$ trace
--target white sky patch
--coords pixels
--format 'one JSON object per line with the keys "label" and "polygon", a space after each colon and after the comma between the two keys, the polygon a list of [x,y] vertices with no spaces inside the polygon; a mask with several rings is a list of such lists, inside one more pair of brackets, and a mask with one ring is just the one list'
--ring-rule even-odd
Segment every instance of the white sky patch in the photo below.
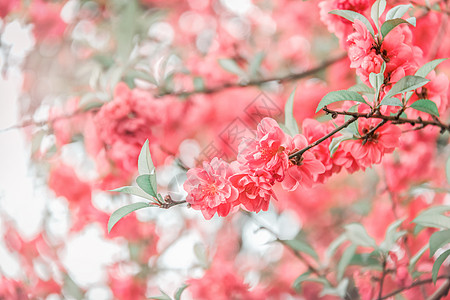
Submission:
{"label": "white sky patch", "polygon": [[248,13],[252,6],[252,4],[250,0],[221,0],[220,2],[229,10],[234,13],[242,15],[243,14]]}
{"label": "white sky patch", "polygon": [[80,235],[69,238],[67,242],[64,250],[61,254],[61,260],[63,264],[69,271],[70,275],[76,283],[85,288],[93,284],[104,282],[107,278],[107,272],[106,267],[121,259],[128,260],[128,252],[125,245],[121,246],[114,241],[108,241],[104,239],[102,230],[95,224],[87,227],[82,231]]}

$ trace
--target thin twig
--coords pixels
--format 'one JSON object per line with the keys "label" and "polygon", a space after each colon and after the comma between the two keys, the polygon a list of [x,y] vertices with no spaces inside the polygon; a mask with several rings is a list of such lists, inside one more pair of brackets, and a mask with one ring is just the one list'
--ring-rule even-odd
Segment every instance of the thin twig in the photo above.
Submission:
{"label": "thin twig", "polygon": [[305,152],[310,149],[318,145],[330,137],[347,127],[358,119],[359,118],[355,116],[350,119],[343,124],[332,131],[323,137],[317,140],[313,143],[304,148],[289,155],[289,159],[292,159],[298,156],[300,156]]}
{"label": "thin twig", "polygon": [[178,92],[170,91],[165,91],[154,96],[158,97],[166,96],[170,95],[174,96],[185,97],[190,96],[194,94],[209,94],[216,93],[229,88],[242,88],[254,86],[259,86],[266,83],[271,82],[279,82],[279,83],[297,80],[303,78],[313,75],[342,60],[347,57],[347,53],[343,53],[329,60],[324,61],[320,65],[299,73],[294,73],[282,76],[278,76],[257,80],[253,80],[248,82],[242,83],[237,83],[233,82],[224,84],[216,87],[212,87],[208,88],[189,91],[182,91]]}
{"label": "thin twig", "polygon": [[[428,279],[420,280],[412,283],[412,284],[406,287],[401,288],[394,291],[385,295],[378,300],[381,300],[387,299],[389,298],[405,291],[413,288],[419,286],[426,284],[432,283],[434,281],[430,278]],[[450,277],[449,275],[442,275],[437,277],[437,280],[445,279],[449,279]]]}
{"label": "thin twig", "polygon": [[[338,62],[347,57],[346,52],[336,57],[326,61],[315,67],[302,72],[289,74],[282,76],[265,78],[265,79],[250,81],[246,83],[226,83],[220,86],[196,90],[178,92],[172,91],[166,91],[153,96],[155,97],[172,96],[185,97],[197,94],[211,94],[219,92],[229,88],[242,88],[261,85],[270,82],[277,82],[281,83],[301,79],[315,74]],[[24,128],[30,126],[36,126],[41,127],[62,119],[68,119],[82,113],[92,112],[92,110],[87,111],[83,110],[78,110],[70,114],[60,116],[44,121],[37,122],[32,120],[27,120],[12,126],[6,128],[0,129],[0,133],[15,129]]]}

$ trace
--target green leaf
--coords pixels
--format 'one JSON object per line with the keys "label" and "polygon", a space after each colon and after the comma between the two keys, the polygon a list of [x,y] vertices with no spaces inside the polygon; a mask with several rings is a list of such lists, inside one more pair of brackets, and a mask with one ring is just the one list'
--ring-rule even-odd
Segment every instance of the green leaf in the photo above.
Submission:
{"label": "green leaf", "polygon": [[156,182],[156,175],[154,174],[143,174],[145,175],[141,175],[136,178],[136,181],[139,187],[145,192],[154,197],[157,197]]}
{"label": "green leaf", "polygon": [[218,61],[220,66],[225,70],[233,74],[240,76],[244,75],[245,73],[242,69],[236,62],[235,60],[227,58],[223,59],[219,59]]}
{"label": "green leaf", "polygon": [[152,207],[147,203],[143,202],[140,202],[136,203],[130,204],[120,208],[113,213],[110,217],[108,223],[108,232],[109,234],[111,230],[118,221],[125,216],[139,209],[145,208],[148,207]]}
{"label": "green leaf", "polygon": [[149,149],[149,142],[150,141],[146,140],[141,150],[138,160],[138,170],[140,175],[146,174],[150,174],[154,173],[155,169],[151,156]]}
{"label": "green leaf", "polygon": [[348,135],[344,135],[337,137],[333,138],[330,143],[329,147],[330,153],[330,157],[332,157],[337,150],[341,142],[354,139],[353,135],[352,135],[346,134]]}
{"label": "green leaf", "polygon": [[410,4],[406,4],[408,5],[399,5],[394,7],[387,12],[386,17],[386,21],[399,18],[402,18],[405,13],[411,8],[414,7]]}
{"label": "green leaf", "polygon": [[326,260],[326,266],[329,262],[329,261],[335,253],[340,246],[346,241],[348,240],[345,234],[342,234],[332,242],[331,243],[328,247],[325,254]]}
{"label": "green leaf", "polygon": [[342,299],[344,299],[346,294],[347,294],[347,290],[349,282],[349,280],[348,278],[344,278],[338,285],[337,287],[324,287],[324,288],[319,295],[321,297],[327,295],[332,295],[340,297]]}
{"label": "green leaf", "polygon": [[337,269],[337,279],[339,282],[342,278],[344,274],[346,269],[355,253],[356,249],[357,246],[354,244],[352,244],[345,250],[338,264]]}
{"label": "green leaf", "polygon": [[391,98],[385,98],[381,101],[380,105],[396,106],[403,107],[403,105],[401,101],[397,98],[393,97]]}
{"label": "green leaf", "polygon": [[[360,136],[358,127],[359,125],[358,120],[357,120],[352,123],[346,128],[342,131],[348,130],[351,134],[355,136]],[[356,104],[348,109],[348,112],[358,112],[358,110],[359,104]],[[347,121],[351,119],[352,117],[353,116],[345,115],[344,117],[345,121]]]}
{"label": "green leaf", "polygon": [[136,70],[134,69],[127,72],[127,75],[132,77],[133,79],[135,78],[143,80],[151,83],[155,85],[157,85],[157,81],[156,80],[150,73],[139,70]]}
{"label": "green leaf", "polygon": [[405,219],[401,219],[394,222],[387,228],[385,236],[385,240],[380,244],[380,248],[386,251],[390,251],[393,246],[395,245],[396,241],[407,233],[406,231],[397,231],[399,227]]}
{"label": "green leaf", "polygon": [[425,77],[441,63],[446,60],[448,59],[446,58],[442,59],[437,59],[429,62],[425,64],[420,68],[416,71],[415,75],[418,76]]}
{"label": "green leaf", "polygon": [[406,21],[410,24],[415,27],[416,25],[416,18],[414,17],[409,17],[411,18],[407,18]]}
{"label": "green leaf", "polygon": [[194,88],[196,91],[200,91],[204,90],[205,86],[203,78],[196,76],[195,78],[194,76],[193,82]]}
{"label": "green leaf", "polygon": [[450,211],[450,205],[438,205],[440,206],[435,206],[427,209],[420,213],[420,216],[424,215],[437,214],[441,214]]}
{"label": "green leaf", "polygon": [[359,93],[370,94],[374,94],[374,89],[370,87],[365,84],[361,83],[358,83],[351,87],[346,90]]}
{"label": "green leaf", "polygon": [[316,259],[317,261],[318,257],[318,256],[314,249],[307,243],[301,240],[297,239],[292,239],[294,240],[280,240],[281,243],[296,251],[307,254]]}
{"label": "green leaf", "polygon": [[257,53],[256,54],[252,59],[250,62],[249,69],[249,73],[251,78],[255,78],[258,73],[261,66],[262,62],[265,57],[265,53],[262,51],[261,51]]}
{"label": "green leaf", "polygon": [[414,25],[409,22],[406,20],[399,18],[395,19],[389,20],[382,24],[380,31],[383,38],[384,39],[390,31],[391,31],[396,27],[399,25],[404,23],[409,24],[415,26],[415,23]]}
{"label": "green leaf", "polygon": [[177,291],[176,291],[174,296],[175,300],[180,300],[181,298],[181,296],[183,292],[189,285],[185,284],[182,285],[182,286],[177,289]]}
{"label": "green leaf", "polygon": [[438,249],[447,244],[450,243],[450,230],[444,230],[442,231],[438,231],[432,234],[429,241],[430,254],[430,258],[431,257],[435,254]]}
{"label": "green leaf", "polygon": [[395,95],[413,90],[414,90],[426,84],[429,80],[422,77],[416,76],[405,76],[398,81],[384,97],[385,98],[390,98]]}
{"label": "green leaf", "polygon": [[294,88],[294,89],[291,93],[285,105],[285,126],[290,133],[291,137],[299,133],[299,130],[298,125],[294,117],[293,112],[294,99],[296,88]]}
{"label": "green leaf", "polygon": [[350,10],[333,10],[328,13],[333,14],[334,14],[342,17],[352,22],[354,22],[356,19],[361,21],[367,28],[373,37],[374,36],[374,32],[373,28],[368,19],[364,16],[360,14]]}
{"label": "green leaf", "polygon": [[409,272],[412,273],[413,269],[414,271],[415,266],[418,261],[429,247],[429,245],[427,244],[419,250],[411,259],[409,265]]}
{"label": "green leaf", "polygon": [[437,106],[433,101],[426,99],[419,99],[411,104],[410,107],[417,110],[431,114],[435,116],[439,116],[439,112]]}
{"label": "green leaf", "polygon": [[376,247],[376,243],[374,239],[368,235],[367,231],[365,229],[361,224],[357,223],[353,223],[345,226],[346,234],[349,240],[356,245],[375,248]]}
{"label": "green leaf", "polygon": [[302,291],[301,290],[301,283],[307,280],[311,274],[312,272],[310,271],[308,271],[304,273],[297,277],[293,284],[293,288],[298,292]]}
{"label": "green leaf", "polygon": [[309,282],[314,282],[322,284],[325,287],[329,286],[329,285],[328,281],[324,278],[320,277],[310,277],[308,276],[312,273],[308,271],[308,272],[305,273],[301,275],[295,280],[293,284],[293,288],[299,293],[301,292],[301,283],[308,281]]}
{"label": "green leaf", "polygon": [[450,229],[450,219],[449,217],[438,214],[422,214],[414,219],[412,222],[419,224],[426,227],[430,227],[444,229]]}
{"label": "green leaf", "polygon": [[338,102],[341,101],[354,101],[367,104],[367,103],[363,97],[359,94],[358,93],[346,90],[341,90],[339,91],[334,91],[330,92],[323,97],[318,106],[316,110],[316,113],[320,111],[323,107],[332,103]]}
{"label": "green leaf", "polygon": [[115,29],[116,31],[117,53],[119,58],[124,62],[128,61],[131,51],[133,47],[133,39],[135,35],[137,24],[138,4],[137,6],[136,0],[130,0],[124,5]]}
{"label": "green leaf", "polygon": [[141,189],[139,187],[133,186],[125,186],[115,189],[109,191],[114,192],[119,192],[133,195],[145,198],[149,200],[154,200],[154,198],[150,196]]}
{"label": "green leaf", "polygon": [[437,279],[439,270],[444,261],[445,261],[450,254],[450,250],[447,250],[438,257],[433,265],[432,272],[432,279],[434,284],[436,284]]}
{"label": "green leaf", "polygon": [[369,81],[372,86],[375,90],[375,99],[379,98],[378,97],[378,94],[381,86],[384,82],[384,76],[381,72],[377,74],[375,73],[370,73],[369,76]]}
{"label": "green leaf", "polygon": [[386,7],[386,0],[378,0],[372,5],[371,12],[371,17],[375,24],[378,29],[379,27],[379,19],[380,17],[383,13]]}

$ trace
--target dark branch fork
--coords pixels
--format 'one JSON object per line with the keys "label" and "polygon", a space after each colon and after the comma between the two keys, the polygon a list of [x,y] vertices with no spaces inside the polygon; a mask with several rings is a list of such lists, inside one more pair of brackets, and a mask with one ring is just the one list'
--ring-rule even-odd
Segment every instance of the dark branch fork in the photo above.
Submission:
{"label": "dark branch fork", "polygon": [[377,111],[373,111],[369,113],[364,113],[332,110],[325,106],[322,110],[327,114],[331,114],[334,119],[339,115],[351,116],[351,118],[331,132],[302,149],[295,152],[289,155],[290,160],[298,159],[302,154],[326,140],[359,119],[360,118],[364,118],[369,119],[369,118],[382,120],[380,123],[362,136],[360,138],[366,141],[371,137],[377,129],[389,122],[393,124],[409,124],[413,126],[419,125],[416,129],[422,129],[428,126],[435,126],[440,128],[441,132],[450,131],[450,126],[441,122],[437,117],[433,116],[431,120],[424,120],[420,117],[413,119],[399,117],[404,110],[403,108],[395,115],[385,115],[381,114]]}

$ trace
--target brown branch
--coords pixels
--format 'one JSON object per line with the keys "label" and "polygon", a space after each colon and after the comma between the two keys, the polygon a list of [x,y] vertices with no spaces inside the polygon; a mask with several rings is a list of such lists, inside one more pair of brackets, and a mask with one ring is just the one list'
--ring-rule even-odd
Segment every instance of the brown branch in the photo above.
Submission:
{"label": "brown branch", "polygon": [[[345,52],[337,57],[327,60],[315,67],[299,73],[294,73],[287,75],[275,77],[271,77],[259,80],[255,80],[244,83],[226,83],[220,86],[208,88],[200,90],[185,91],[181,92],[169,91],[162,92],[153,96],[158,97],[169,96],[169,95],[181,97],[186,97],[195,94],[211,94],[219,92],[229,88],[242,88],[254,86],[259,86],[265,83],[275,81],[281,83],[296,80],[310,76],[325,69],[348,56]],[[80,114],[92,111],[92,110],[87,111],[80,109],[72,113],[60,116],[44,121],[39,121],[27,120],[15,125],[6,128],[0,129],[0,133],[15,129],[24,128],[30,126],[36,126],[41,127],[59,120],[68,119]]]}
{"label": "brown branch", "polygon": [[384,280],[387,274],[386,266],[387,262],[385,257],[383,260],[382,269],[382,274],[380,279],[379,288],[378,300],[381,300],[382,298],[382,294],[384,282]]}
{"label": "brown branch", "polygon": [[340,111],[331,110],[326,107],[322,108],[327,114],[344,115],[351,116],[359,118],[372,118],[384,120],[389,121],[393,124],[410,124],[414,127],[417,123],[424,126],[435,126],[441,128],[442,131],[450,131],[450,126],[443,123],[436,118],[433,120],[424,120],[419,117],[417,119],[401,118],[394,116],[390,116],[386,115],[378,114],[369,115],[356,112]]}
{"label": "brown branch", "polygon": [[438,300],[446,296],[447,296],[448,293],[450,289],[450,281],[448,278],[431,296],[426,299],[429,300]]}
{"label": "brown branch", "polygon": [[[429,279],[421,280],[414,282],[410,285],[406,287],[401,288],[385,295],[378,300],[381,300],[387,299],[389,298],[405,291],[413,288],[419,286],[426,284],[432,283],[433,281],[430,277]],[[450,276],[448,275],[442,275],[437,277],[437,280],[446,279],[450,279]]]}
{"label": "brown branch", "polygon": [[252,80],[248,82],[241,83],[237,83],[233,82],[224,84],[219,86],[202,89],[201,90],[183,91],[178,92],[172,91],[168,91],[162,92],[154,96],[159,97],[171,95],[174,96],[186,97],[195,94],[209,94],[216,93],[229,88],[244,88],[254,86],[259,86],[266,83],[271,82],[277,82],[281,83],[301,79],[315,74],[338,62],[347,57],[347,53],[343,53],[334,58],[324,61],[320,65],[299,73],[294,73],[282,76],[271,77],[263,79],[257,80]]}
{"label": "brown branch", "polygon": [[343,124],[332,131],[323,137],[317,140],[313,143],[302,149],[289,155],[289,159],[292,159],[298,156],[300,156],[305,152],[314,147],[318,145],[330,137],[347,127],[358,119],[358,117],[353,117],[347,121]]}

